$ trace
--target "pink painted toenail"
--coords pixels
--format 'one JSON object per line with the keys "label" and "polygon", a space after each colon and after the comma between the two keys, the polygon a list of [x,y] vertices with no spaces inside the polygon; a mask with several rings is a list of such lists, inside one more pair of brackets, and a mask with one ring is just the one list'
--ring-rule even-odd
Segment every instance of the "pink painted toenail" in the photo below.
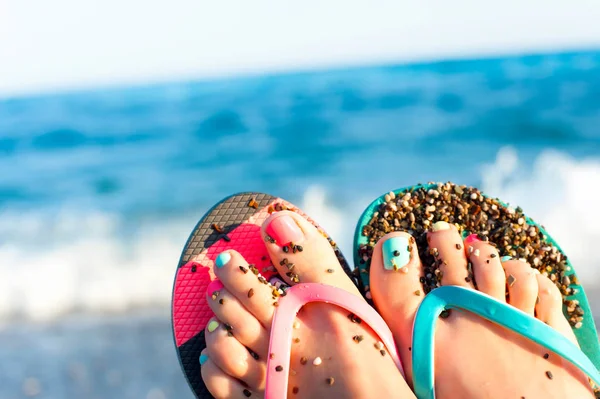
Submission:
{"label": "pink painted toenail", "polygon": [[213,296],[213,299],[216,299],[216,296],[218,296],[218,291],[224,288],[223,284],[220,280],[216,279],[217,280],[214,280],[209,284],[207,288],[206,295],[211,296]]}
{"label": "pink painted toenail", "polygon": [[465,241],[467,245],[468,244],[472,244],[470,243],[481,241],[478,237],[478,235],[476,234],[472,234],[468,236]]}
{"label": "pink painted toenail", "polygon": [[267,234],[276,241],[279,246],[284,246],[293,243],[299,243],[303,241],[304,236],[302,231],[293,218],[287,215],[283,215],[273,219],[269,224],[266,229]]}

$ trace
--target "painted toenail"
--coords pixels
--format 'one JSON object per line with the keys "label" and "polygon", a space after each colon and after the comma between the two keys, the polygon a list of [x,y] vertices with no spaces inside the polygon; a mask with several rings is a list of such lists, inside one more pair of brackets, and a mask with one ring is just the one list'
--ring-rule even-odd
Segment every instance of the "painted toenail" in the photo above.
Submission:
{"label": "painted toenail", "polygon": [[283,215],[272,219],[266,229],[267,234],[280,246],[285,246],[291,243],[299,243],[303,241],[304,235],[302,231],[293,218],[287,215]]}
{"label": "painted toenail", "polygon": [[223,252],[217,256],[216,260],[216,264],[218,268],[222,268],[223,267],[231,260],[231,256],[230,253],[226,252]]}
{"label": "painted toenail", "polygon": [[470,243],[481,241],[478,236],[477,234],[472,234],[468,236],[465,241],[467,245],[468,244],[472,244]]}
{"label": "painted toenail", "polygon": [[219,279],[213,281],[208,285],[206,293],[211,296],[212,300],[216,300],[218,297],[220,293],[219,291],[223,288],[225,287]]}
{"label": "painted toenail", "polygon": [[510,256],[504,256],[501,258],[501,262],[505,262],[512,259],[512,257]]}
{"label": "painted toenail", "polygon": [[199,359],[200,365],[202,365],[208,360],[208,356],[204,354],[201,354]]}
{"label": "painted toenail", "polygon": [[391,237],[384,242],[382,246],[384,265],[385,270],[396,270],[400,269],[405,273],[409,271],[405,267],[410,261],[409,239],[403,235],[398,237]]}
{"label": "painted toenail", "polygon": [[431,231],[435,232],[437,231],[446,230],[450,229],[450,224],[444,221],[439,221],[435,223],[434,223],[432,227]]}
{"label": "painted toenail", "polygon": [[219,323],[215,320],[213,320],[209,322],[208,326],[208,330],[209,332],[213,332],[219,325]]}

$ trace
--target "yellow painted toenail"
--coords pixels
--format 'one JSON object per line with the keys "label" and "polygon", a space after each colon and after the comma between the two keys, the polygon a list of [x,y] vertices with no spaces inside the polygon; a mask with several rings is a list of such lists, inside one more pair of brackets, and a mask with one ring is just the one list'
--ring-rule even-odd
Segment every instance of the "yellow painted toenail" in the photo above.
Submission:
{"label": "yellow painted toenail", "polygon": [[439,221],[435,223],[434,223],[432,227],[432,231],[435,232],[437,231],[450,229],[450,225],[447,222],[443,221]]}
{"label": "yellow painted toenail", "polygon": [[219,323],[217,321],[213,320],[208,324],[208,330],[209,332],[213,332],[219,325]]}

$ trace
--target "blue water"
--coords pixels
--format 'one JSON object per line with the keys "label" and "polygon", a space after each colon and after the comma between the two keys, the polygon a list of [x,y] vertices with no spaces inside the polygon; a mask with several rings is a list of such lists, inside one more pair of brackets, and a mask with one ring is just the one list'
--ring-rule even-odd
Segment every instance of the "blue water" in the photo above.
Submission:
{"label": "blue water", "polygon": [[122,213],[168,211],[208,204],[233,191],[252,189],[300,195],[307,183],[316,181],[350,196],[357,186],[374,193],[417,180],[455,179],[475,184],[478,179],[472,165],[493,157],[499,146],[510,144],[530,155],[548,146],[582,157],[599,153],[600,52],[471,61],[453,61],[419,65],[395,66],[247,78],[208,82],[192,82],[4,100],[0,103],[0,164],[5,172],[0,177],[0,205],[19,208],[73,204],[117,211]]}
{"label": "blue water", "polygon": [[[152,379],[151,373],[134,373],[112,386],[109,373],[87,381],[38,372],[36,357],[49,355],[48,348],[75,346],[77,353],[54,351],[56,370],[70,370],[74,355],[86,371],[101,356],[108,372],[124,361],[117,350],[109,356],[89,347],[64,318],[91,317],[98,326],[85,331],[89,338],[110,341],[106,334],[105,313],[131,314],[116,324],[126,338],[135,333],[140,345],[169,341],[168,320],[158,316],[151,322],[135,313],[142,307],[164,312],[168,307],[173,267],[187,234],[204,211],[224,196],[244,190],[266,191],[305,206],[349,251],[354,223],[363,207],[384,191],[418,182],[450,180],[483,188],[519,204],[560,235],[566,249],[595,282],[593,264],[585,262],[585,251],[599,235],[600,216],[579,214],[589,197],[600,185],[600,51],[373,67],[117,88],[16,98],[0,99],[0,315],[7,331],[0,333],[0,351],[6,358],[24,352],[20,365],[0,387],[1,397],[23,397],[25,378],[41,380],[40,398],[98,397],[149,398],[183,397],[175,360],[167,365],[159,356],[127,359],[135,367],[153,363],[164,380]],[[11,350],[14,335],[37,333],[42,344]],[[577,191],[576,182],[589,184],[588,191]],[[65,333],[56,334],[57,324]]]}

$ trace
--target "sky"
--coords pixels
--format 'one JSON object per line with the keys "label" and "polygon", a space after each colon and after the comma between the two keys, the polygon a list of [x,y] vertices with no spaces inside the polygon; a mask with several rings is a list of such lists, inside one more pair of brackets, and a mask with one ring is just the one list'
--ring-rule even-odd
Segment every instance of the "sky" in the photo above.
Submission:
{"label": "sky", "polygon": [[600,48],[600,0],[329,0],[88,0],[0,0],[0,96],[110,85],[131,84],[254,73],[463,57],[562,50]]}

